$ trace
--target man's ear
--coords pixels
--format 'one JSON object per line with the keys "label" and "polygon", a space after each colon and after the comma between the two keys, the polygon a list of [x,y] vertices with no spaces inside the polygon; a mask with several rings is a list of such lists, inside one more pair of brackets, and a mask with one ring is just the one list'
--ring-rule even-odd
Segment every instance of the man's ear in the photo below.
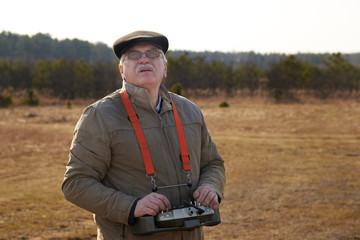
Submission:
{"label": "man's ear", "polygon": [[162,77],[166,78],[167,76],[167,62],[165,62],[164,65],[164,76]]}
{"label": "man's ear", "polygon": [[119,67],[119,70],[123,79],[124,80],[125,80],[124,77],[123,71],[123,67],[121,65],[117,66]]}

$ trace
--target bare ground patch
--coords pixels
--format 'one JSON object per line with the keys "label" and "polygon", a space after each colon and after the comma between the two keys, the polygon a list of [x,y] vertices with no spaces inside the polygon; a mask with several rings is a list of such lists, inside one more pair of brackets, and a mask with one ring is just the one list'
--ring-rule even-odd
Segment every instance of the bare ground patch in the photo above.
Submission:
{"label": "bare ground patch", "polygon": [[[218,108],[219,100],[198,101],[208,125],[211,134],[226,162],[227,183],[221,209],[222,225],[205,228],[205,239],[333,239],[348,240],[360,239],[360,114],[360,105],[354,101],[322,104],[276,104],[261,102],[245,102],[229,100],[230,108]],[[63,198],[61,191],[61,183],[65,169],[73,129],[84,106],[74,106],[71,110],[62,106],[20,107],[8,109],[0,109],[0,183],[0,239],[95,239],[96,231],[91,214],[72,205]]]}

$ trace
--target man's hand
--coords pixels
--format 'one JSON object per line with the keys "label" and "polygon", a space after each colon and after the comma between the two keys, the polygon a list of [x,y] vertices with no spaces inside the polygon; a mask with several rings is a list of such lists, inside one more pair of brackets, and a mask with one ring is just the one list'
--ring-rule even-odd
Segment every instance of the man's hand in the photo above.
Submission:
{"label": "man's hand", "polygon": [[150,193],[143,198],[138,201],[134,212],[134,217],[140,217],[145,215],[149,215],[154,216],[160,211],[163,211],[171,208],[171,205],[167,197],[161,194],[155,193]]}
{"label": "man's hand", "polygon": [[218,197],[215,190],[209,186],[205,186],[200,186],[194,191],[193,196],[194,198],[197,202],[198,203],[203,206],[209,207],[213,209],[217,209],[219,206]]}

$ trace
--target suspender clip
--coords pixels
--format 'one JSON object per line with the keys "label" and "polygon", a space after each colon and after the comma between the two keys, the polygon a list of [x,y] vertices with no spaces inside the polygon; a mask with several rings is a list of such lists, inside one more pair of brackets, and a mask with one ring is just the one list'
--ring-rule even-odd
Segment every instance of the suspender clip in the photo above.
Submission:
{"label": "suspender clip", "polygon": [[191,172],[193,171],[189,170],[183,170],[183,171],[186,175],[187,181],[187,185],[190,189],[192,187],[191,176]]}
{"label": "suspender clip", "polygon": [[155,173],[151,175],[148,175],[147,173],[146,177],[150,178],[151,183],[152,187],[153,185],[152,192],[156,192],[158,189],[157,184],[156,186],[156,181],[155,179],[156,173]]}

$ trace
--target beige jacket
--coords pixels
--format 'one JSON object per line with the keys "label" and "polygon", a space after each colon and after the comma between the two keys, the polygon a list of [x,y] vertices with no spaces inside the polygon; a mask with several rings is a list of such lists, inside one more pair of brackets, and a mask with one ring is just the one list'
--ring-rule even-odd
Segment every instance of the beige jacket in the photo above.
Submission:
{"label": "beige jacket", "polygon": [[[182,239],[203,239],[203,233],[201,228],[190,231],[171,231],[142,236],[131,234],[132,225],[127,224],[131,208],[135,200],[152,192],[152,186],[150,180],[146,175],[144,164],[133,128],[129,120],[118,90],[86,108],[76,126],[62,188],[65,198],[76,205],[93,213],[95,221],[98,227],[98,239],[112,240],[117,239],[169,239],[173,240]],[[137,114],[147,142],[156,174],[156,182],[158,186],[178,184],[187,182],[180,158],[180,148],[169,95],[170,94],[178,110],[183,126],[189,153],[192,171],[191,179],[193,186],[190,191],[188,187],[181,187],[165,189],[160,189],[158,193],[166,195],[172,206],[178,205],[184,200],[188,200],[191,193],[200,185],[210,185],[216,190],[219,197],[223,198],[223,190],[225,182],[225,174],[224,163],[209,135],[201,112],[192,102],[180,96],[168,92],[164,86],[159,87],[162,100],[161,112],[157,114],[151,104],[150,98],[146,89],[124,82],[124,87]]]}

